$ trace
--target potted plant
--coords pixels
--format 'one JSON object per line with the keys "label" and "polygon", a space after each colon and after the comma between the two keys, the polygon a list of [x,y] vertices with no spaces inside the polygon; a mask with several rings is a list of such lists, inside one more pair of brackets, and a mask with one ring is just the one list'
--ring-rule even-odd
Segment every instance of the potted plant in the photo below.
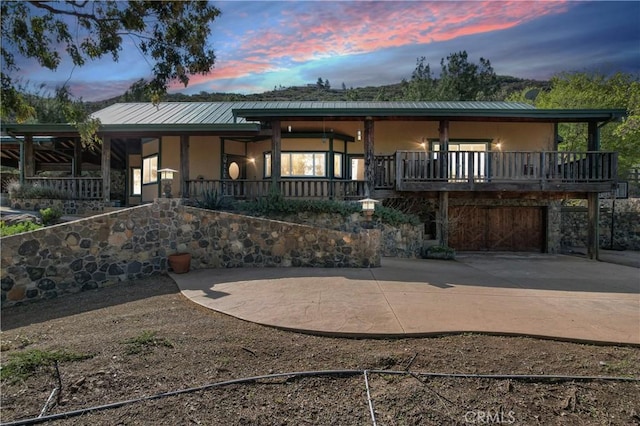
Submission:
{"label": "potted plant", "polygon": [[168,256],[168,263],[171,268],[175,273],[180,274],[189,272],[191,259],[191,253],[175,253]]}

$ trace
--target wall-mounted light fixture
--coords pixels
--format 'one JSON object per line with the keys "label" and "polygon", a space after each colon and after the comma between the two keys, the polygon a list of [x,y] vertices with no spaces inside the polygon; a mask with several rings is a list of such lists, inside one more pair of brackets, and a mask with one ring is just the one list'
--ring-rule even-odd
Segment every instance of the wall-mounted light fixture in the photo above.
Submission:
{"label": "wall-mounted light fixture", "polygon": [[174,178],[174,174],[178,173],[178,171],[173,169],[168,168],[164,168],[157,171],[160,175],[161,179],[161,183],[163,184],[164,196],[166,198],[172,198],[171,190],[172,182]]}
{"label": "wall-mounted light fixture", "polygon": [[367,219],[367,221],[371,221],[372,216],[375,210],[375,205],[380,201],[369,198],[364,199],[360,200],[357,202],[361,203],[362,209]]}
{"label": "wall-mounted light fixture", "polygon": [[360,129],[358,129],[357,132],[357,139],[359,142],[362,138],[362,134]]}
{"label": "wall-mounted light fixture", "polygon": [[288,125],[288,132],[291,133],[292,131],[292,126],[290,125]]}

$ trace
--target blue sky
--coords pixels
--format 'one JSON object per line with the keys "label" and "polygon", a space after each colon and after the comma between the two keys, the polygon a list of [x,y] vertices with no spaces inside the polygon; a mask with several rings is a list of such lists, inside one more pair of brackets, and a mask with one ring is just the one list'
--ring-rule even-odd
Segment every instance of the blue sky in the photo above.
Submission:
{"label": "blue sky", "polygon": [[[400,2],[331,1],[267,2],[227,1],[213,2],[223,13],[214,23],[210,43],[217,55],[215,68],[206,76],[193,76],[188,88],[175,84],[169,91],[186,93],[211,92],[259,93],[281,85],[285,87],[315,83],[319,77],[329,80],[333,88],[372,86],[395,83],[410,77],[418,57],[425,56],[436,74],[440,71],[440,59],[454,52],[466,50],[471,61],[476,62],[482,57],[489,59],[497,74],[544,80],[562,71],[596,71],[608,74],[620,71],[640,75],[640,1],[476,1]],[[88,100],[98,100],[121,94],[136,80],[149,76],[150,67],[133,46],[125,46],[117,65],[108,58],[74,69],[64,63],[55,74],[32,67],[21,74],[32,83],[44,82],[53,86],[68,80],[74,94]]]}

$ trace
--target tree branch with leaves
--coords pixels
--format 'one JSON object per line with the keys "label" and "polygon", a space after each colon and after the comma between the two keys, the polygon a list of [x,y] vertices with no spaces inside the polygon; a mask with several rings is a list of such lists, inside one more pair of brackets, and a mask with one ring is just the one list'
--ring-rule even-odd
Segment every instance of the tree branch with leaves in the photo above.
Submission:
{"label": "tree branch with leaves", "polygon": [[[204,1],[79,1],[68,0],[51,2],[35,1],[3,1],[0,6],[2,44],[1,48],[2,68],[1,86],[2,106],[2,119],[23,122],[35,117],[35,110],[16,83],[21,70],[19,59],[34,59],[40,67],[55,71],[65,58],[71,60],[74,66],[80,67],[91,61],[110,55],[114,62],[118,61],[123,48],[125,37],[133,42],[138,51],[149,64],[151,77],[146,85],[150,98],[158,103],[171,83],[177,81],[187,86],[191,75],[209,73],[214,64],[215,56],[207,41],[211,31],[211,23],[221,14],[217,8]],[[80,123],[83,118],[77,109],[69,111],[68,122]],[[70,100],[70,95],[66,87],[61,95]]]}

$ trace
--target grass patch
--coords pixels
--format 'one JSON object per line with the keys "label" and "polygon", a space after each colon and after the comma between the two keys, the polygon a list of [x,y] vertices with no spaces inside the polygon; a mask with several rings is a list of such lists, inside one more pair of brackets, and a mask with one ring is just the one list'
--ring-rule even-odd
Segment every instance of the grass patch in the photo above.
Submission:
{"label": "grass patch", "polygon": [[148,331],[143,331],[139,336],[129,339],[124,342],[127,347],[126,353],[131,355],[149,351],[155,347],[161,347],[173,348],[173,344],[165,338],[156,337],[156,332]]}
{"label": "grass patch", "polygon": [[3,364],[0,370],[0,379],[3,381],[8,381],[12,383],[16,383],[24,380],[31,376],[40,368],[54,365],[55,362],[79,361],[93,357],[93,355],[82,354],[66,351],[52,351],[36,349],[31,349],[23,352],[9,353],[7,362]]}

